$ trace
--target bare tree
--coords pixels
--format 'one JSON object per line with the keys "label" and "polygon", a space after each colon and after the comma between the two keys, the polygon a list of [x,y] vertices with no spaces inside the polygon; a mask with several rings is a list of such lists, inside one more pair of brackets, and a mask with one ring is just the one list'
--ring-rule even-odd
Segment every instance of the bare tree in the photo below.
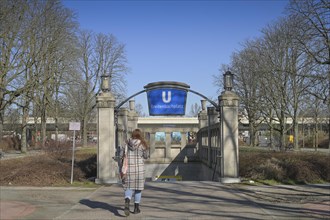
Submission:
{"label": "bare tree", "polygon": [[21,83],[24,78],[25,67],[21,61],[22,57],[25,52],[23,41],[21,37],[26,30],[24,18],[28,4],[24,1],[4,0],[0,2],[0,73],[1,71],[0,78],[0,140],[1,142],[3,132],[4,114],[5,108],[15,102],[15,99],[23,93],[27,87],[31,87],[34,85]]}
{"label": "bare tree", "polygon": [[[298,149],[298,123],[299,107],[303,101],[304,97],[308,90],[316,85],[316,81],[307,76],[307,73],[312,72],[315,67],[308,56],[301,48],[293,36],[300,30],[297,26],[296,21],[291,18],[283,18],[263,30],[264,36],[264,42],[260,50],[260,58],[264,64],[263,66],[262,85],[264,97],[264,112],[265,118],[270,118],[269,125],[280,133],[281,146],[286,146],[286,135],[290,130],[295,139],[294,147]],[[287,118],[292,118],[292,124],[288,127]],[[277,121],[278,125],[273,124]]]}
{"label": "bare tree", "polygon": [[[223,84],[224,86],[223,77],[223,72],[224,74],[227,70],[231,69],[231,66],[227,64],[221,64],[221,67],[219,69],[219,73],[218,75],[214,75],[212,76],[213,78],[213,84],[217,89],[217,94],[220,94],[223,90]],[[233,89],[235,89],[234,87]]]}
{"label": "bare tree", "polygon": [[189,116],[195,117],[199,115],[198,114],[201,110],[201,106],[196,103],[195,103],[191,105]]}
{"label": "bare tree", "polygon": [[145,117],[146,115],[146,114],[143,109],[143,106],[139,103],[137,103],[135,107],[135,111],[136,111],[139,117]]}
{"label": "bare tree", "polygon": [[296,38],[298,40],[304,51],[314,59],[316,63],[323,65],[330,65],[330,2],[326,0],[291,0],[289,6],[288,5],[289,16],[293,17],[293,19],[300,23],[299,27],[303,28],[301,32],[297,33]]}
{"label": "bare tree", "polygon": [[[71,11],[63,7],[60,0],[47,0],[43,1],[33,0],[21,0],[17,1],[9,0],[2,0],[0,4],[0,84],[0,138],[2,137],[5,109],[15,103],[22,115],[22,149],[26,152],[26,136],[27,120],[31,114],[35,117],[35,136],[41,130],[41,141],[44,146],[47,137],[46,130],[47,119],[51,117],[55,119],[56,137],[58,133],[58,118],[62,116],[69,116],[82,122],[82,128],[84,145],[87,141],[87,125],[95,114],[95,96],[99,91],[100,75],[108,75],[111,79],[111,89],[119,103],[126,97],[126,85],[125,76],[128,71],[126,63],[125,47],[113,35],[95,34],[88,32],[77,33],[76,25]],[[68,113],[64,108],[70,109],[75,113]],[[41,118],[41,128],[36,126]]]}
{"label": "bare tree", "polygon": [[[299,43],[302,48],[305,52],[309,56],[319,65],[324,65],[327,70],[320,78],[323,82],[325,80],[328,84],[324,86],[328,92],[319,94],[313,94],[318,98],[322,100],[326,104],[328,108],[328,112],[330,112],[330,43],[330,2],[327,0],[291,0],[288,8],[289,16],[293,17],[299,24],[301,31],[296,34],[295,38]],[[330,139],[330,118],[329,121],[329,125],[328,129],[329,133],[329,141]],[[312,77],[319,77],[319,76],[312,74],[311,78]],[[330,147],[330,140],[329,142],[329,149]]]}
{"label": "bare tree", "polygon": [[[14,1],[6,0],[1,2],[1,73],[1,77],[0,110],[1,126],[3,122],[2,114],[5,107],[14,103],[22,108],[22,151],[26,151],[26,131],[27,119],[31,111],[31,101],[34,101],[34,106],[38,106],[42,122],[42,135],[44,143],[46,135],[46,125],[47,112],[53,101],[55,88],[59,77],[64,70],[65,64],[69,57],[72,41],[74,22],[71,21],[73,17],[71,12],[63,7],[60,1],[38,1],[34,0],[28,1]],[[0,137],[2,137],[2,125],[0,128]]]}
{"label": "bare tree", "polygon": [[46,128],[47,118],[50,116],[56,116],[55,111],[56,113],[56,105],[54,100],[58,94],[59,88],[63,73],[65,72],[72,53],[69,51],[74,51],[73,47],[75,24],[73,21],[73,16],[71,12],[63,7],[60,1],[49,1],[38,2],[33,9],[33,13],[39,17],[35,24],[37,28],[37,36],[39,36],[36,42],[37,47],[40,52],[33,68],[38,77],[38,87],[36,87],[34,92],[35,98],[35,105],[39,110],[39,116],[41,119],[41,138],[42,146],[45,146],[46,136]]}
{"label": "bare tree", "polygon": [[[89,31],[81,31],[79,34],[79,38],[78,49],[80,54],[78,67],[77,71],[80,76],[76,82],[78,88],[80,88],[80,99],[70,103],[75,103],[76,104],[72,107],[76,109],[76,113],[75,117],[81,122],[83,138],[83,144],[87,144],[87,125],[90,120],[91,115],[95,106],[95,95],[99,93],[100,76],[103,75],[109,76],[111,80],[111,86],[110,88],[118,101],[122,100],[126,95],[126,82],[124,77],[128,70],[126,63],[126,57],[124,49],[124,45],[119,43],[113,35],[95,34]],[[70,88],[71,94],[77,94],[72,87]],[[68,98],[74,98],[76,97],[68,96]]]}
{"label": "bare tree", "polygon": [[246,47],[238,53],[234,53],[232,57],[232,70],[235,74],[235,90],[241,98],[241,104],[244,109],[247,115],[249,122],[250,146],[257,146],[256,134],[259,126],[262,122],[260,113],[261,105],[260,106],[262,95],[259,93],[261,92],[260,87],[261,87],[260,66],[257,49],[260,43],[258,39],[254,41],[246,41],[244,45]]}
{"label": "bare tree", "polygon": [[[231,68],[235,75],[235,90],[239,95],[241,99],[241,104],[245,111],[249,120],[251,145],[256,145],[255,135],[258,130],[259,123],[267,123],[270,128],[271,141],[274,140],[274,131],[278,132],[280,139],[280,146],[285,146],[286,142],[286,135],[289,130],[292,130],[296,138],[296,148],[298,145],[298,127],[297,119],[299,112],[299,107],[309,88],[316,86],[316,81],[306,76],[309,72],[314,71],[315,66],[309,57],[299,46],[293,36],[299,29],[291,18],[282,18],[263,29],[263,34],[261,38],[251,41],[246,41],[242,50],[233,54],[231,62]],[[288,118],[294,119],[292,125],[287,128]]]}
{"label": "bare tree", "polygon": [[[273,136],[273,131],[277,131],[280,137],[280,146],[286,145],[286,135],[289,131],[295,136],[295,147],[298,148],[298,116],[303,114],[304,104],[304,100],[309,99],[312,94],[327,104],[329,113],[330,72],[329,63],[330,45],[329,41],[330,25],[330,5],[329,1],[321,0],[291,0],[288,8],[290,13],[289,16],[280,19],[264,28],[262,32],[262,37],[253,41],[247,41],[243,46],[242,50],[233,54],[230,66],[230,68],[236,76],[235,85],[235,90],[240,96],[242,105],[248,115],[250,123],[254,124],[254,120],[261,122],[260,116],[263,115],[264,121],[270,125],[271,141]],[[292,119],[292,124],[288,125],[288,118]],[[253,130],[258,130],[256,125],[255,129],[250,128],[253,137]]]}

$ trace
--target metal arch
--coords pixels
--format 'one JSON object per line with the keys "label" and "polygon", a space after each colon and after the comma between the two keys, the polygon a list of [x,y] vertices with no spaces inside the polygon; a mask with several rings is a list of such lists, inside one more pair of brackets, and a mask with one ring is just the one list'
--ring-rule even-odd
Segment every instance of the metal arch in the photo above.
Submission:
{"label": "metal arch", "polygon": [[115,107],[115,111],[116,111],[124,104],[132,98],[142,93],[148,91],[145,89],[143,90],[138,92],[132,95],[120,103]]}
{"label": "metal arch", "polygon": [[[114,110],[115,122],[116,129],[115,136],[116,155],[114,159],[118,159],[119,158],[119,154],[118,137],[118,114],[117,116],[119,108],[132,98],[140,94],[148,91],[153,89],[148,88],[143,90],[142,90],[130,96],[126,99],[117,105]],[[215,107],[218,112],[220,111],[219,105],[202,94],[188,88],[184,88],[187,92],[191,92],[203,98],[208,101]],[[165,85],[163,86],[158,87],[160,88],[167,88]],[[172,88],[176,88],[178,87],[172,86]],[[208,133],[208,137],[210,134],[211,133]],[[179,88],[177,89],[181,89],[183,88]]]}
{"label": "metal arch", "polygon": [[118,146],[118,111],[120,107],[132,98],[144,92],[146,92],[146,89],[143,90],[138,92],[132,95],[117,105],[114,109],[114,113],[115,127],[116,127],[115,132],[115,146],[116,150],[115,157],[113,158],[115,161],[119,161],[120,155],[120,146]]}
{"label": "metal arch", "polygon": [[186,90],[190,92],[191,92],[197,95],[198,95],[208,101],[215,107],[218,112],[219,110],[219,105],[202,94],[193,90],[189,89]]}
{"label": "metal arch", "polygon": [[[219,110],[219,105],[202,94],[193,90],[192,90],[188,88],[184,89],[187,90],[189,92],[191,92],[203,98],[209,102],[215,107],[218,112]],[[143,90],[138,92],[132,95],[120,103],[115,107],[115,111],[116,111],[124,104],[132,98],[144,92],[146,92],[152,89],[145,89]],[[163,88],[167,88],[165,85]],[[161,86],[160,88],[162,88]],[[175,88],[174,86],[173,88]]]}

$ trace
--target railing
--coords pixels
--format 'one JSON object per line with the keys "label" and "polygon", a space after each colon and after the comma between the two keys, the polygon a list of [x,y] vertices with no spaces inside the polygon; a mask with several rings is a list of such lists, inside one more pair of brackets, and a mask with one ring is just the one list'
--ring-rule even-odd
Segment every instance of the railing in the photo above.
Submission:
{"label": "railing", "polygon": [[199,130],[197,134],[197,141],[199,152],[200,161],[214,171],[214,174],[220,175],[220,164],[221,150],[220,146],[221,142],[220,137],[220,125],[221,124],[217,123],[207,127],[205,127]]}

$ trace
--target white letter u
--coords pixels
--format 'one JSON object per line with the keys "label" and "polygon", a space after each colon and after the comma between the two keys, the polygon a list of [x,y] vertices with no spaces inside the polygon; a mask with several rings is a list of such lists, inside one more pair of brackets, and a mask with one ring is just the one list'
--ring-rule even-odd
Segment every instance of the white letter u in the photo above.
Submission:
{"label": "white letter u", "polygon": [[167,100],[166,98],[166,91],[162,91],[162,99],[164,103],[168,103],[171,102],[171,91],[168,91],[167,94],[168,92],[167,96]]}

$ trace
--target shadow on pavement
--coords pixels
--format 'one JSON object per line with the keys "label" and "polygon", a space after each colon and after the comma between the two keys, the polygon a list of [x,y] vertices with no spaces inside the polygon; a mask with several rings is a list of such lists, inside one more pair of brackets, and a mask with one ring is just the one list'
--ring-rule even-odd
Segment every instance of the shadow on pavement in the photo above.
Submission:
{"label": "shadow on pavement", "polygon": [[116,216],[122,217],[126,217],[118,212],[118,210],[123,210],[123,208],[119,208],[103,202],[94,201],[87,199],[83,199],[79,201],[79,203],[87,206],[93,209],[98,209],[96,208],[107,210],[111,212]]}

